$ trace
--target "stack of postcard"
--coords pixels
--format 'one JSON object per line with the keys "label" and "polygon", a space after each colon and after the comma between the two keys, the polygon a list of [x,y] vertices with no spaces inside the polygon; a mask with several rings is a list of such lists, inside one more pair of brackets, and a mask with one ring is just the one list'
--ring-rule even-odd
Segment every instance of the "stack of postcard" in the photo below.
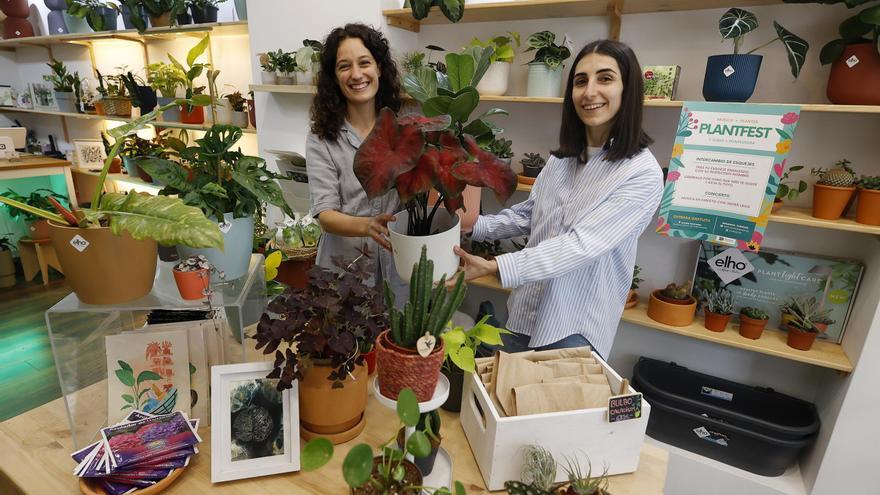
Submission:
{"label": "stack of postcard", "polygon": [[170,476],[175,470],[185,468],[189,463],[190,457],[198,452],[196,445],[202,441],[197,433],[199,419],[190,420],[181,410],[163,415],[154,415],[137,410],[129,413],[121,423],[100,430],[102,439],[70,455],[78,463],[73,473],[82,478],[91,478],[93,485],[99,485],[109,495],[120,495],[153,485]]}

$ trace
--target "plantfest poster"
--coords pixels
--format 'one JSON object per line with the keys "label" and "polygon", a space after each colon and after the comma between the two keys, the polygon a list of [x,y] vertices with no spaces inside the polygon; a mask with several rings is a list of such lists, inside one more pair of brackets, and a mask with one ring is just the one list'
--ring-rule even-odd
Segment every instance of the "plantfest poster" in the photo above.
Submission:
{"label": "plantfest poster", "polygon": [[656,231],[663,235],[703,240],[756,252],[760,249],[780,178],[784,171],[799,117],[800,106],[702,102],[685,102],[681,113],[659,213]]}

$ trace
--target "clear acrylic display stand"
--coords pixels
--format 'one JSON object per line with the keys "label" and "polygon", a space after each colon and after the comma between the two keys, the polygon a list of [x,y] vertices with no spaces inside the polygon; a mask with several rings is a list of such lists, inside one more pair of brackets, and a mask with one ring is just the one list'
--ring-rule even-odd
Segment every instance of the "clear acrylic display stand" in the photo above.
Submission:
{"label": "clear acrylic display stand", "polygon": [[207,300],[187,301],[180,298],[171,270],[175,263],[158,261],[157,275],[152,291],[142,298],[118,305],[91,305],[82,303],[73,292],[45,312],[49,338],[69,419],[74,446],[79,449],[90,443],[99,429],[105,426],[107,415],[107,400],[77,405],[77,391],[93,385],[104,389],[100,397],[106,397],[106,379],[108,375],[106,364],[105,337],[143,327],[151,310],[215,310],[215,329],[220,345],[223,363],[237,363],[245,361],[245,346],[244,329],[258,321],[267,304],[264,259],[261,254],[252,254],[247,275],[234,281],[212,284],[213,294],[209,305]]}

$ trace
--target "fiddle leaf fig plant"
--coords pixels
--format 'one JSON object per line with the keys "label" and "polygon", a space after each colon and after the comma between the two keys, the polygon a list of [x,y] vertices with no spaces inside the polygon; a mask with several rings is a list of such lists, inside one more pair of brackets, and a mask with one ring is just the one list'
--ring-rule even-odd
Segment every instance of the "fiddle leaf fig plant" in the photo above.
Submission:
{"label": "fiddle leaf fig plant", "polygon": [[[739,54],[742,44],[745,35],[756,29],[759,25],[757,17],[753,13],[737,8],[731,8],[723,14],[718,23],[719,31],[723,40],[732,39],[734,43],[734,54]],[[804,64],[809,46],[808,42],[787,30],[775,20],[773,26],[778,36],[744,54],[750,54],[778,40],[782,42],[785,48],[792,75],[797,78]]]}

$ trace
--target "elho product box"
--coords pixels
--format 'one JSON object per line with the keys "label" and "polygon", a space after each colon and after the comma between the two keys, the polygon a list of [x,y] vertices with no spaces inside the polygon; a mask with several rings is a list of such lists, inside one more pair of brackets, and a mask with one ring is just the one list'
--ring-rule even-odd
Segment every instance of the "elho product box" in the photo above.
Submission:
{"label": "elho product box", "polygon": [[[608,421],[608,407],[519,416],[505,417],[500,414],[477,373],[465,374],[460,421],[486,485],[491,491],[504,489],[504,481],[520,479],[523,448],[529,445],[539,445],[551,452],[557,461],[565,462],[565,457],[576,459],[585,466],[588,458],[595,472],[601,472],[606,468],[609,475],[631,473],[637,469],[651,408],[647,401],[642,400],[642,413],[640,418],[612,423]],[[612,390],[619,391],[623,379],[594,351],[591,356],[602,366]],[[566,481],[564,470],[558,469],[556,481]],[[628,387],[626,394],[638,393],[632,387]]]}

